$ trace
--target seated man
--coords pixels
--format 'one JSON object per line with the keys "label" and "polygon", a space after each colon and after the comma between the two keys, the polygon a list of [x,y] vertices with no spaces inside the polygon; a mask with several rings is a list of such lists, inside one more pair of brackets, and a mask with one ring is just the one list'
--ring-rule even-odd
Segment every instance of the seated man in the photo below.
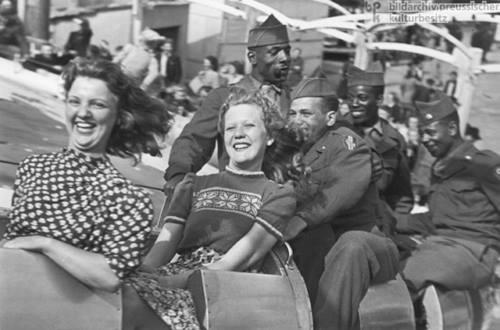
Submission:
{"label": "seated man", "polygon": [[311,168],[311,179],[304,186],[304,192],[299,192],[298,211],[289,223],[285,237],[291,240],[297,265],[306,282],[312,304],[315,329],[359,329],[359,305],[371,284],[385,282],[392,279],[397,272],[398,254],[396,246],[378,230],[375,219],[379,198],[372,172],[372,154],[367,144],[352,131],[344,127],[334,128],[338,106],[338,101],[333,88],[325,78],[310,78],[304,80],[296,86],[288,116],[289,128],[299,131],[305,140],[304,163]]}
{"label": "seated man", "polygon": [[398,219],[398,230],[423,234],[427,237],[418,245],[407,260],[402,273],[412,293],[416,296],[428,285],[433,284],[451,290],[477,289],[489,283],[494,275],[494,268],[499,256],[500,246],[500,156],[490,151],[479,151],[469,142],[463,140],[459,131],[459,118],[455,107],[448,96],[443,95],[439,100],[428,103],[417,102],[416,105],[419,112],[423,143],[430,153],[437,158],[432,167],[431,184],[429,199],[429,212],[423,217],[410,216]]}

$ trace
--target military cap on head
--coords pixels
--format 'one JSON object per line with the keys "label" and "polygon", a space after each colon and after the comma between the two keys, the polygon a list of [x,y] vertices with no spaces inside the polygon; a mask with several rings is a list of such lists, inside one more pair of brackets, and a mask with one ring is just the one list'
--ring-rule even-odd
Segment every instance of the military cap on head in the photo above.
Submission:
{"label": "military cap on head", "polygon": [[326,78],[322,77],[310,77],[302,80],[294,89],[292,93],[292,100],[297,99],[303,97],[315,97],[336,96],[335,88]]}
{"label": "military cap on head", "polygon": [[456,112],[457,111],[450,97],[446,95],[442,95],[440,99],[430,102],[425,102],[415,101],[415,103],[420,123],[425,126],[431,123],[442,119]]}
{"label": "military cap on head", "polygon": [[384,79],[384,74],[382,70],[373,66],[367,69],[367,71],[361,69],[355,66],[350,66],[347,75],[347,86],[355,86],[359,85],[368,86],[385,86]]}
{"label": "military cap on head", "polygon": [[271,14],[261,25],[249,31],[248,43],[247,48],[257,47],[277,44],[288,43],[289,41],[287,30],[286,26],[284,25]]}

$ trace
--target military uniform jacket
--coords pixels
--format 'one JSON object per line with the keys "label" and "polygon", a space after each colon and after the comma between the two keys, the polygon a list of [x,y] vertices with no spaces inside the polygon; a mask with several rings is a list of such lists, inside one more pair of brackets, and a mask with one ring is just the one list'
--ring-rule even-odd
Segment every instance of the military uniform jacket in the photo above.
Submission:
{"label": "military uniform jacket", "polygon": [[406,144],[402,135],[385,120],[380,119],[380,127],[382,132],[378,136],[375,134],[367,134],[365,138],[370,146],[371,145],[381,157],[383,161],[383,174],[377,182],[377,186],[381,194],[382,198],[386,201],[390,208],[398,213],[405,214],[409,213],[413,206],[413,194],[411,184],[411,176],[410,171],[406,157]]}
{"label": "military uniform jacket", "polygon": [[477,242],[500,249],[500,156],[488,150],[480,151],[468,142],[464,142],[447,157],[437,161],[433,164],[429,202],[430,215],[438,234],[466,239]]}
{"label": "military uniform jacket", "polygon": [[298,211],[295,216],[307,223],[308,227],[313,227],[325,223],[331,223],[334,228],[340,231],[351,230],[371,230],[375,224],[376,210],[379,199],[375,185],[371,180],[371,150],[364,140],[348,128],[341,127],[328,130],[308,151],[304,157],[305,164],[311,168],[311,197],[305,202],[299,202]]}
{"label": "military uniform jacket", "polygon": [[[218,129],[219,111],[221,107],[226,100],[233,88],[240,88],[250,93],[259,89],[264,85],[248,74],[241,80],[232,86],[219,88],[212,91],[206,98],[202,104],[200,109],[196,112],[192,119],[184,128],[181,134],[176,140],[173,145],[170,153],[169,164],[164,177],[167,181],[178,175],[184,176],[186,173],[199,171],[209,160],[214,150],[217,141],[218,144],[218,166],[220,170],[224,169],[228,162],[228,156],[224,149],[223,137],[219,134]],[[285,85],[278,95],[276,92],[276,98],[279,99],[281,111],[284,118],[290,106],[290,93]]]}

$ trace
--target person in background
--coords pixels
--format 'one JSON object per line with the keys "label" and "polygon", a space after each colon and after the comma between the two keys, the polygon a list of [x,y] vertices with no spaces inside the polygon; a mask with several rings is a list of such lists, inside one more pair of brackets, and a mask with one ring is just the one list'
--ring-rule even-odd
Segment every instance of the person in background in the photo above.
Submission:
{"label": "person in background", "polygon": [[26,32],[23,24],[21,20],[18,16],[12,2],[8,0],[3,0],[0,4],[0,53],[2,57],[13,58],[17,53],[22,58],[29,56],[29,44],[26,38]]}
{"label": "person in background", "polygon": [[[186,290],[188,277],[197,269],[207,269],[221,271],[247,271],[266,255],[277,242],[282,241],[286,223],[295,211],[296,201],[293,185],[274,182],[281,177],[286,177],[287,173],[264,173],[264,157],[271,160],[273,151],[279,148],[280,132],[284,132],[284,121],[276,104],[258,91],[249,94],[241,89],[230,95],[220,111],[219,131],[223,134],[225,147],[229,155],[229,162],[226,168],[219,173],[206,176],[188,174],[175,190],[164,225],[153,247],[146,257],[141,269],[145,272],[131,278],[124,288],[124,329],[200,329],[196,316],[191,293]],[[177,252],[179,256],[174,262],[173,258]]]}
{"label": "person in background", "polygon": [[215,89],[221,86],[221,77],[218,72],[219,67],[217,58],[210,55],[205,57],[203,61],[203,68],[193,80],[191,81],[190,86],[195,94],[199,94],[200,89],[204,86],[208,86]]}
{"label": "person in background", "polygon": [[384,104],[387,108],[387,110],[390,114],[393,119],[394,123],[399,124],[403,123],[406,121],[405,116],[404,109],[401,107],[399,98],[396,92],[395,92],[390,91],[387,95]]}
{"label": "person in background", "polygon": [[448,96],[453,98],[455,97],[456,99],[457,87],[457,71],[453,71],[449,73],[449,78],[445,83],[443,88],[443,92]]}
{"label": "person in background", "polygon": [[66,95],[65,119],[69,138],[67,147],[60,151],[30,156],[19,164],[14,185],[13,205],[6,232],[0,244],[2,248],[21,249],[41,253],[84,284],[92,288],[116,292],[122,282],[141,262],[141,256],[146,246],[154,216],[152,200],[145,190],[136,186],[117,171],[107,155],[139,159],[142,153],[158,155],[161,147],[158,142],[169,132],[171,118],[160,102],[150,98],[128,77],[123,73],[119,66],[108,61],[91,61],[84,59],[77,59],[66,68],[63,75]]}
{"label": "person in background", "polygon": [[469,124],[467,124],[465,130],[464,136],[464,140],[469,141],[478,149],[481,150],[485,149],[484,141],[481,138],[479,128],[476,127]]}
{"label": "person in background", "polygon": [[40,49],[40,53],[35,55],[33,58],[36,61],[40,63],[52,66],[59,65],[59,59],[57,55],[54,51],[54,50],[53,46],[49,43],[45,43],[41,45]]}
{"label": "person in background", "polygon": [[[450,22],[444,25],[448,30],[449,34],[450,34],[454,37],[460,41],[462,41],[463,37],[463,32],[459,22],[457,21],[455,17],[453,17],[451,22]],[[448,53],[452,53],[454,47],[455,47],[451,42],[447,41],[446,42],[446,48]]]}
{"label": "person in background", "polygon": [[192,119],[184,128],[182,132],[173,145],[169,160],[169,164],[164,177],[166,181],[165,194],[170,195],[177,183],[181,181],[186,173],[199,171],[210,159],[217,143],[218,145],[218,167],[222,171],[228,163],[227,154],[222,144],[222,136],[217,130],[217,122],[221,106],[234,88],[243,89],[249,93],[260,90],[279,105],[280,111],[284,119],[290,103],[289,91],[284,83],[288,75],[290,60],[290,46],[286,26],[281,23],[271,14],[262,24],[249,32],[247,57],[252,66],[252,71],[235,85],[215,89],[206,97],[201,107],[195,114]]}
{"label": "person in background", "polygon": [[224,84],[225,86],[229,85],[233,85],[237,83],[242,79],[243,79],[244,75],[242,68],[243,68],[243,65],[237,61],[232,61],[234,62],[227,63],[222,66],[220,70],[220,73],[221,77],[225,79]]}
{"label": "person in background", "polygon": [[302,50],[299,48],[294,48],[291,53],[291,60],[290,69],[288,77],[288,85],[292,88],[296,86],[302,79],[303,77],[304,61],[302,57],[301,58]]}
{"label": "person in background", "polygon": [[166,39],[164,44],[161,47],[159,58],[159,66],[160,74],[163,79],[164,87],[167,88],[175,84],[179,84],[182,79],[182,65],[180,57],[173,53],[173,41],[170,39]]}
{"label": "person in background", "polygon": [[90,27],[88,19],[84,18],[76,18],[73,20],[79,27],[79,29],[70,33],[64,48],[66,52],[71,53],[76,56],[83,57],[87,57],[87,52],[93,33]]}
{"label": "person in background", "polygon": [[142,89],[143,89],[150,93],[150,87],[156,87],[157,78],[159,78],[159,64],[154,52],[166,39],[156,32],[146,27],[141,33],[138,45],[127,44],[120,53],[117,54],[113,60],[113,62],[121,65],[126,74],[135,79]]}

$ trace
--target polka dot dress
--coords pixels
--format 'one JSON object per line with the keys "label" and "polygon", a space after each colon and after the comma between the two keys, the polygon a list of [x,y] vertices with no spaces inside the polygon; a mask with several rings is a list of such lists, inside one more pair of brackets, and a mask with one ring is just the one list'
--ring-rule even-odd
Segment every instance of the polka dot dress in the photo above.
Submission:
{"label": "polka dot dress", "polygon": [[71,149],[64,149],[60,152],[50,153],[30,156],[22,162],[18,168],[14,185],[13,208],[9,215],[9,222],[4,238],[9,239],[21,236],[41,235],[59,240],[87,251],[103,254],[111,267],[120,278],[124,277],[132,270],[139,266],[144,248],[151,229],[151,224],[154,215],[152,201],[145,191],[135,186],[115,169],[107,158],[92,158]]}

